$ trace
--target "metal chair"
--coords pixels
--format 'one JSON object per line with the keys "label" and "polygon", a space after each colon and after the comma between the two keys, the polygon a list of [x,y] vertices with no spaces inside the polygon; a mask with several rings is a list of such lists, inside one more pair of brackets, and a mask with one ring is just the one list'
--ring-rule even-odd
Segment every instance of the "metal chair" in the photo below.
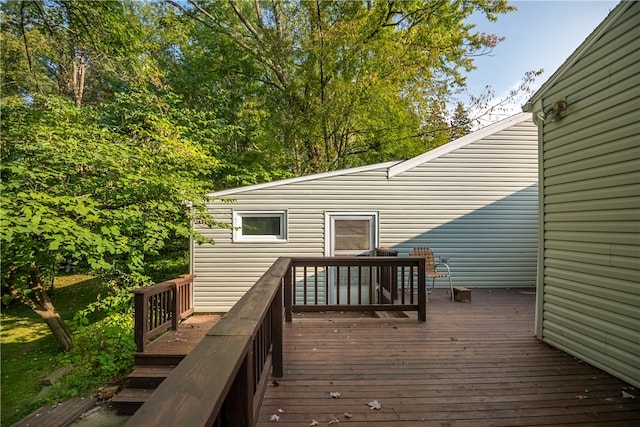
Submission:
{"label": "metal chair", "polygon": [[[432,283],[431,288],[427,287],[427,293],[431,293],[435,286],[435,280],[441,278],[448,278],[450,287],[450,291],[452,302],[454,299],[454,294],[449,265],[442,262],[436,262],[434,252],[428,247],[415,247],[410,252],[409,256],[423,257],[425,260],[425,276],[432,279]],[[441,270],[446,268],[446,272]],[[440,271],[437,270],[440,266]]]}

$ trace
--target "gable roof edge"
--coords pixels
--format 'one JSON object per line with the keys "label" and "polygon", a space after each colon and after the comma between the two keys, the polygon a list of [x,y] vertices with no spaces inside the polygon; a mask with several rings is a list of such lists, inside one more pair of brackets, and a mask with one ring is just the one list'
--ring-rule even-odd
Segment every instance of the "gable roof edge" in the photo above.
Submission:
{"label": "gable roof edge", "polygon": [[600,39],[603,34],[610,28],[619,17],[625,13],[628,8],[632,6],[633,1],[621,0],[619,4],[615,6],[603,20],[576,49],[560,66],[541,86],[522,107],[523,112],[534,112],[542,108],[542,105],[537,105],[541,100],[541,98],[548,88],[556,84],[573,65],[583,56],[584,52]]}
{"label": "gable roof edge", "polygon": [[242,193],[248,191],[258,190],[259,189],[275,187],[288,184],[300,182],[310,181],[323,178],[338,176],[378,169],[386,169],[400,162],[398,161],[390,161],[388,162],[345,169],[307,175],[257,184],[239,187],[207,193],[207,196],[212,197],[219,197]]}
{"label": "gable roof edge", "polygon": [[407,160],[390,167],[387,174],[388,178],[395,176],[423,163],[427,162],[493,134],[530,119],[531,115],[527,113],[519,113],[484,127],[478,130],[420,155]]}

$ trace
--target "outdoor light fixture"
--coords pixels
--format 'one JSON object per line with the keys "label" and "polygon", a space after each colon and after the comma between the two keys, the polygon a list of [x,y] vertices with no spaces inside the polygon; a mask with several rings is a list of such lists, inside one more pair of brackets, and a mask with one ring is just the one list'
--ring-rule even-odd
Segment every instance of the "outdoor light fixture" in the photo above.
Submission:
{"label": "outdoor light fixture", "polygon": [[555,102],[552,106],[548,107],[542,111],[536,113],[536,118],[541,121],[544,122],[548,120],[553,121],[562,118],[566,115],[566,111],[568,106],[567,102],[563,100],[560,100]]}

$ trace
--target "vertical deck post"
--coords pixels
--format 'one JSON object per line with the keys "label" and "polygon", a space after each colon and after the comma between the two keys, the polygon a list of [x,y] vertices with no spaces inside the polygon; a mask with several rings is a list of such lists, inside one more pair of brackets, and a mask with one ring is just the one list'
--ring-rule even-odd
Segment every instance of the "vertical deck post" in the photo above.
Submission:
{"label": "vertical deck post", "polygon": [[[272,333],[272,360],[273,376],[279,378],[283,376],[283,312],[282,314],[283,304],[282,296],[283,298],[282,285],[277,292],[272,303],[271,329]],[[286,279],[285,281],[282,283],[286,283]]]}
{"label": "vertical deck post", "polygon": [[418,260],[418,320],[421,322],[426,322],[427,296],[426,284],[425,263],[425,259],[421,257]]}
{"label": "vertical deck post", "polygon": [[290,324],[292,321],[293,289],[293,272],[294,266],[290,265],[285,274],[283,286],[284,286],[284,292],[285,314],[285,321]]}
{"label": "vertical deck post", "polygon": [[225,400],[225,410],[223,415],[224,425],[243,427],[251,427],[255,424],[253,403],[254,369],[254,352],[251,348],[246,354],[233,383]]}
{"label": "vertical deck post", "polygon": [[172,313],[172,330],[177,330],[180,319],[179,294],[178,296],[179,288],[178,283],[174,282],[171,290],[170,295],[171,301],[170,301]]}
{"label": "vertical deck post", "polygon": [[144,352],[146,343],[146,335],[148,312],[147,300],[143,293],[134,293],[134,309],[135,313],[134,322],[134,337],[136,345],[136,352]]}

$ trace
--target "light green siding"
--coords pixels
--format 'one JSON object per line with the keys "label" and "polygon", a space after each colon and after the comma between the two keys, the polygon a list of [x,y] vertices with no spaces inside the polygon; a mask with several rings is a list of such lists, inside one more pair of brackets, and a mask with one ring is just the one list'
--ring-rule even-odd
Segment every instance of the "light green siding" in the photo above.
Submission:
{"label": "light green siding", "polygon": [[214,239],[215,245],[192,246],[192,272],[196,275],[195,306],[198,311],[226,312],[279,256],[325,256],[325,212],[377,212],[379,219],[377,246],[398,250],[401,256],[407,256],[413,246],[432,246],[438,255],[448,257],[454,283],[470,287],[535,287],[538,219],[537,130],[529,114],[523,113],[405,162],[395,162],[287,180],[215,193],[219,197],[235,199],[234,203],[212,202],[210,212],[217,220],[231,223],[233,210],[287,210],[288,238],[286,242],[253,243],[233,241],[230,229],[198,229],[205,235]]}
{"label": "light green siding", "polygon": [[558,100],[565,100],[568,105],[565,118],[541,122],[541,194],[543,238],[541,246],[542,261],[539,288],[538,334],[543,340],[636,386],[640,384],[640,2],[622,2],[573,56],[569,64],[531,99],[536,111],[545,110]]}

